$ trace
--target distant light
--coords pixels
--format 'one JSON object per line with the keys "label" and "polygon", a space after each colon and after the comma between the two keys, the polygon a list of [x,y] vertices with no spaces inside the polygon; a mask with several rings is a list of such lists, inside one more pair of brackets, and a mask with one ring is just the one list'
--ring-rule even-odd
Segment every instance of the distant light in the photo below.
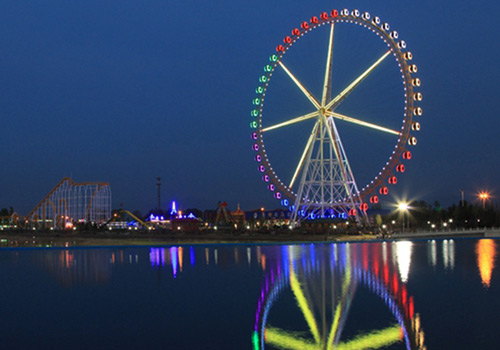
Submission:
{"label": "distant light", "polygon": [[489,198],[490,196],[491,195],[487,192],[483,191],[478,194],[479,198],[485,200]]}
{"label": "distant light", "polygon": [[406,211],[410,208],[409,207],[408,203],[404,202],[400,202],[399,204],[398,202],[398,209],[401,211]]}
{"label": "distant light", "polygon": [[172,209],[171,210],[170,214],[173,215],[177,214],[177,205],[175,201],[172,201],[171,206]]}

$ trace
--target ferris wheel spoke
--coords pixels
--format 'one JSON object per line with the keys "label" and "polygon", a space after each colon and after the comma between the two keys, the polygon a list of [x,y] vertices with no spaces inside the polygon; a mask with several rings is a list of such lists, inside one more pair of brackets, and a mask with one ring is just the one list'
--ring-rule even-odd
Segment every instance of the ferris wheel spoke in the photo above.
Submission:
{"label": "ferris wheel spoke", "polygon": [[334,22],[332,22],[331,25],[328,50],[324,80],[322,99],[321,105],[324,106],[329,98],[330,98],[329,94],[331,90],[331,76],[332,62],[333,50],[334,28]]}
{"label": "ferris wheel spoke", "polygon": [[301,170],[312,143],[313,143],[320,121],[318,120],[315,124],[308,140],[305,148],[293,176],[289,186],[289,188],[292,188]]}
{"label": "ferris wheel spoke", "polygon": [[386,57],[392,52],[389,50],[383,55],[373,64],[364,72],[357,78],[338,95],[324,107],[326,110],[333,109],[339,105],[362,81],[379,65],[383,62]]}
{"label": "ferris wheel spoke", "polygon": [[396,135],[401,135],[401,132],[396,130],[391,129],[371,123],[367,122],[340,114],[336,112],[327,111],[324,113],[328,116],[334,117],[334,118],[338,119],[352,123],[370,128],[388,133]]}
{"label": "ferris wheel spoke", "polygon": [[316,98],[308,91],[305,87],[290,71],[281,61],[278,61],[279,64],[285,72],[292,80],[304,94],[314,106],[318,109],[320,109],[320,105]]}
{"label": "ferris wheel spoke", "polygon": [[303,121],[319,116],[319,113],[320,112],[316,111],[296,118],[294,118],[284,122],[267,127],[262,129],[261,131],[264,132],[282,127],[289,125],[290,125]]}

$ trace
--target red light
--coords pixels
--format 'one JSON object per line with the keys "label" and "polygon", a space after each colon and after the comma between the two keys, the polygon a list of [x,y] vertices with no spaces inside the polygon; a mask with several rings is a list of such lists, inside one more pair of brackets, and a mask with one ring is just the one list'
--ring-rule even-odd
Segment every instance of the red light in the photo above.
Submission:
{"label": "red light", "polygon": [[395,176],[391,176],[390,178],[389,176],[388,183],[392,185],[398,184],[397,183],[397,177]]}
{"label": "red light", "polygon": [[328,19],[329,16],[327,12],[323,12],[320,16],[321,19],[324,20]]}
{"label": "red light", "polygon": [[292,40],[290,36],[286,36],[284,39],[284,42],[289,44],[292,43]]}
{"label": "red light", "polygon": [[380,201],[379,200],[378,196],[374,195],[375,196],[371,196],[370,199],[370,203],[375,204],[376,204]]}
{"label": "red light", "polygon": [[354,209],[350,209],[349,212],[349,216],[355,216],[356,214],[356,210]]}
{"label": "red light", "polygon": [[296,36],[300,35],[300,30],[297,28],[296,28],[292,30],[292,35]]}
{"label": "red light", "polygon": [[396,274],[393,274],[393,285],[394,295],[397,295],[398,294],[399,286],[397,276]]}
{"label": "red light", "polygon": [[312,23],[317,24],[319,22],[318,17],[314,16],[313,16],[310,21]]}
{"label": "red light", "polygon": [[398,164],[396,168],[397,173],[398,172],[402,172],[401,173],[405,172],[405,166],[402,164]]}
{"label": "red light", "polygon": [[383,195],[387,195],[388,193],[389,192],[387,187],[381,187],[379,191],[379,193]]}
{"label": "red light", "polygon": [[414,304],[413,297],[410,297],[409,302],[409,314],[410,318],[413,318],[414,312]]}
{"label": "red light", "polygon": [[360,209],[363,211],[366,211],[368,209],[368,205],[367,203],[363,203],[360,205]]}
{"label": "red light", "polygon": [[306,29],[310,28],[309,27],[309,26],[308,22],[304,21],[303,23],[302,21],[301,28]]}
{"label": "red light", "polygon": [[412,155],[410,151],[405,151],[404,153],[403,151],[402,158],[406,160],[410,160],[412,157]]}
{"label": "red light", "polygon": [[284,51],[284,46],[283,45],[279,45],[276,47],[276,51],[280,52],[283,51]]}
{"label": "red light", "polygon": [[331,16],[334,18],[338,16],[338,11],[334,9],[334,10],[331,11]]}

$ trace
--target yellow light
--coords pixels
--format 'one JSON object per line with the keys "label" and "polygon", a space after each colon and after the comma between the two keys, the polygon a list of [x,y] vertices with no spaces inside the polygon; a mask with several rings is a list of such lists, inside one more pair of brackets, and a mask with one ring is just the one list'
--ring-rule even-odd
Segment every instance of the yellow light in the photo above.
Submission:
{"label": "yellow light", "polygon": [[401,211],[406,211],[410,208],[409,207],[408,203],[404,202],[400,202],[399,204],[398,202],[398,209]]}
{"label": "yellow light", "polygon": [[485,200],[489,198],[489,193],[487,192],[483,192],[485,191],[479,193],[479,197],[480,199],[484,199]]}

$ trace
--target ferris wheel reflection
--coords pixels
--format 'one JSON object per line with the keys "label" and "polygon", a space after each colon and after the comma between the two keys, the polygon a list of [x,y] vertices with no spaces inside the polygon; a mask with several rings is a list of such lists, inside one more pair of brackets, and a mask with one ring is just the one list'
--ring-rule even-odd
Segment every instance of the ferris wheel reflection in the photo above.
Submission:
{"label": "ferris wheel reflection", "polygon": [[[273,267],[269,265],[262,287],[257,307],[252,341],[254,350],[270,349],[305,350],[355,349],[359,350],[386,348],[425,349],[423,332],[420,325],[420,317],[415,311],[413,298],[409,293],[406,287],[411,254],[411,242],[400,242],[389,244],[381,242],[377,244],[345,244],[284,246],[281,253],[282,259],[275,261]],[[376,329],[353,329],[357,322],[347,321],[358,290],[375,296],[379,303],[389,310],[390,321],[385,317],[383,326]],[[279,315],[281,299],[294,299],[292,304],[284,303],[286,315]],[[301,315],[302,321],[292,321],[293,315]],[[369,310],[364,310],[365,316],[372,315]]]}

